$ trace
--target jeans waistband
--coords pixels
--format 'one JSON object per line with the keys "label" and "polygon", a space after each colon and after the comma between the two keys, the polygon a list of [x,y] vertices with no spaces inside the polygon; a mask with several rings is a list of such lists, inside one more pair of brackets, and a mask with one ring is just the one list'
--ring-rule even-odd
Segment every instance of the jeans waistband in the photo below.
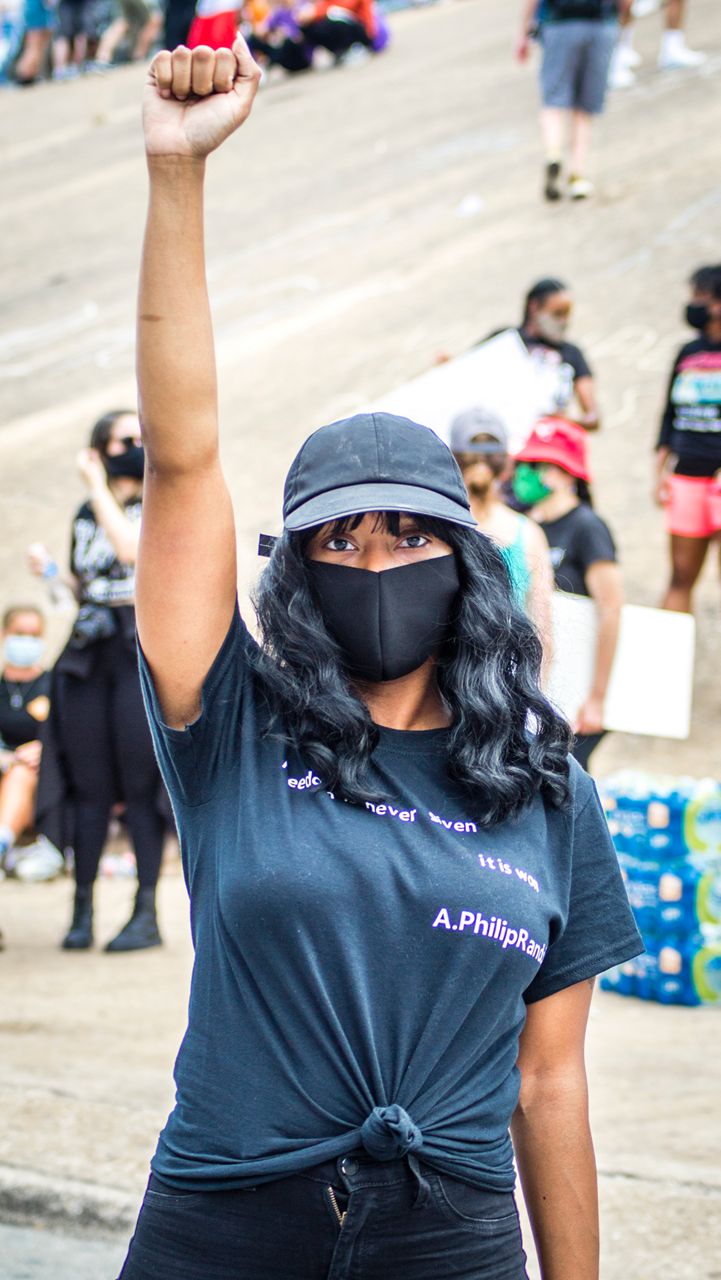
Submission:
{"label": "jeans waistband", "polygon": [[389,1186],[411,1181],[415,1183],[416,1188],[415,1207],[422,1207],[431,1195],[426,1175],[430,1170],[420,1162],[414,1153],[388,1161],[380,1161],[372,1157],[362,1148],[332,1160],[327,1161],[303,1171],[300,1176],[341,1186],[350,1192],[369,1186]]}

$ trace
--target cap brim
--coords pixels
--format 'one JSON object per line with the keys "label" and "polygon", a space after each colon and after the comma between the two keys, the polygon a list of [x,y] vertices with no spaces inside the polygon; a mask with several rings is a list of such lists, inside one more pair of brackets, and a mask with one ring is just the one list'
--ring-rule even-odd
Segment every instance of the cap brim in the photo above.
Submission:
{"label": "cap brim", "polygon": [[285,528],[290,531],[299,531],[337,519],[366,512],[391,511],[415,513],[441,519],[467,527],[476,528],[476,522],[469,509],[429,489],[392,483],[385,484],[373,483],[330,490],[307,501],[285,518]]}

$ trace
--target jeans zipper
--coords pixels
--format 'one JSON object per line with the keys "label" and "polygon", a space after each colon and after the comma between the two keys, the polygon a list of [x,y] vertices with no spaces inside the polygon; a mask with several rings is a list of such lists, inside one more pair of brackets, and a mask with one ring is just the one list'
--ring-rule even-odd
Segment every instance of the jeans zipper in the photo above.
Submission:
{"label": "jeans zipper", "polygon": [[333,1208],[338,1219],[339,1226],[342,1230],[346,1216],[347,1211],[341,1212],[337,1200],[334,1190],[330,1185],[328,1188],[328,1194]]}

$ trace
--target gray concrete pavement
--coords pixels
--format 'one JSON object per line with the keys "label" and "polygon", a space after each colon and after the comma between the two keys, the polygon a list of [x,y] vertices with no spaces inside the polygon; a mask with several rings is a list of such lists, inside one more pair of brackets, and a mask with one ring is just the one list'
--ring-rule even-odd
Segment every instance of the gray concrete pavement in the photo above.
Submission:
{"label": "gray concrete pavement", "polygon": [[[548,208],[540,202],[535,79],[508,59],[516,7],[505,0],[468,0],[396,18],[396,48],[377,62],[263,89],[253,123],[209,165],[209,269],[217,329],[225,458],[237,511],[242,589],[257,574],[256,536],[278,527],[280,483],[293,451],[309,428],[353,408],[429,366],[439,349],[457,353],[494,327],[517,319],[521,293],[535,277],[551,273],[569,277],[579,295],[575,333],[598,370],[605,429],[593,445],[599,504],[618,536],[630,600],[655,603],[666,574],[662,524],[649,496],[650,453],[671,354],[687,334],[680,322],[684,279],[700,261],[719,259],[721,14],[717,0],[693,0],[689,38],[711,55],[702,72],[659,74],[652,70],[659,20],[642,23],[637,40],[647,59],[636,90],[615,98],[597,136],[597,199],[583,207]],[[41,537],[63,554],[71,512],[82,496],[72,460],[97,412],[132,399],[133,302],[145,194],[137,113],[142,71],[131,67],[114,75],[3,96],[0,118],[3,176],[0,239],[3,303],[0,319],[0,473],[3,495],[0,577],[3,599],[38,596],[23,567],[26,543]],[[6,1219],[44,1219],[51,1234],[29,1236],[25,1260],[56,1280],[82,1275],[51,1260],[56,1234],[131,1225],[157,1132],[172,1102],[171,1065],[182,1032],[191,960],[183,882],[169,874],[160,888],[165,949],[135,956],[71,955],[56,950],[69,913],[70,885],[0,885],[0,920],[9,944],[0,964],[0,1199]],[[712,1013],[654,1007],[600,995],[591,1021],[590,1056],[604,1223],[604,1280],[714,1280],[721,1275],[712,1241],[721,1238],[717,1065],[720,1023]],[[718,587],[710,570],[700,590],[697,699],[691,740],[683,745],[615,735],[598,752],[598,771],[627,765],[719,774]],[[99,886],[99,937],[108,939],[123,921],[132,889],[113,881]],[[99,1262],[95,1280],[111,1280],[115,1261]],[[67,621],[56,616],[52,635],[59,644]]]}
{"label": "gray concrete pavement", "polygon": [[118,1274],[125,1255],[126,1245],[120,1240],[103,1241],[49,1232],[39,1227],[34,1228],[9,1226],[0,1226],[0,1256],[3,1260],[3,1280],[98,1280],[102,1277],[114,1277]]}

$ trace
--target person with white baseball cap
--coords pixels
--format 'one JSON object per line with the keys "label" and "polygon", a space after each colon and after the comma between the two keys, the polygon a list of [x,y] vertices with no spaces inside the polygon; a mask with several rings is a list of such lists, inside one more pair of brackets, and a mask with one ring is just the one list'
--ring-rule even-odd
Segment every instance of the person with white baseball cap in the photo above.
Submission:
{"label": "person with white baseball cap", "polygon": [[640,944],[593,783],[567,756],[569,732],[539,691],[541,642],[515,601],[500,552],[476,529],[462,478],[449,450],[429,429],[386,413],[362,414],[321,428],[305,442],[287,473],[281,531],[255,593],[260,641],[251,637],[238,612],[233,514],[219,459],[214,353],[203,258],[204,158],[244,121],[257,88],[258,70],[241,39],[232,49],[162,52],[151,65],[143,111],[151,190],[139,298],[138,374],[148,469],[137,581],[141,674],[155,745],[177,818],[196,949],[187,1030],[176,1064],[176,1104],[161,1137],[121,1280],[442,1280],[443,1275],[525,1280],[525,1262],[514,1198],[512,1134],[547,1277],[598,1280],[595,1179],[582,1048],[593,975],[639,952]]}
{"label": "person with white baseball cap", "polygon": [[463,475],[473,515],[479,529],[496,543],[505,562],[516,598],[534,623],[543,642],[546,659],[550,656],[552,623],[551,618],[551,598],[553,578],[548,545],[544,534],[535,522],[507,506],[500,496],[499,482],[510,467],[507,430],[499,415],[477,406],[461,413],[451,422],[450,447]]}

